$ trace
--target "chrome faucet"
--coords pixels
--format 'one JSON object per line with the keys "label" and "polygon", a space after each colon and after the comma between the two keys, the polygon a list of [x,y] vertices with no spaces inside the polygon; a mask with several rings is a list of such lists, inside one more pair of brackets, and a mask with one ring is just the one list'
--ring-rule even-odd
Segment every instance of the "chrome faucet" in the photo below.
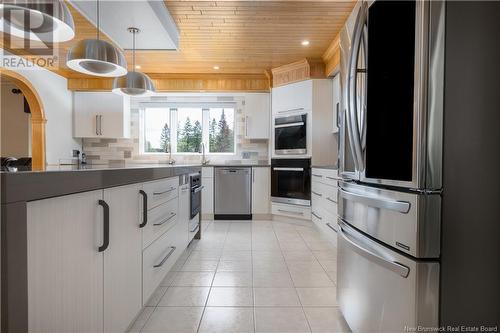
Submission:
{"label": "chrome faucet", "polygon": [[172,149],[170,141],[169,144],[169,160],[168,164],[173,165],[176,163],[175,159],[172,158]]}
{"label": "chrome faucet", "polygon": [[208,164],[210,161],[206,159],[205,149],[205,145],[203,141],[200,145],[200,151],[199,151],[202,155],[202,159],[201,164],[204,165]]}

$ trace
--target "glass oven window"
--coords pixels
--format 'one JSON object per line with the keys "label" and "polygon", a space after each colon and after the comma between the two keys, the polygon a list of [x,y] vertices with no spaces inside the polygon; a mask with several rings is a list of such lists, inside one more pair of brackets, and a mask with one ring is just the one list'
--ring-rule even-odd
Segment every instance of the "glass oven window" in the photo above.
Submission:
{"label": "glass oven window", "polygon": [[368,20],[368,42],[366,140],[366,177],[376,179],[385,179],[405,181],[412,181],[413,148],[413,123],[415,52],[415,32],[416,8],[415,1],[377,1],[369,7]]}
{"label": "glass oven window", "polygon": [[275,150],[307,149],[306,125],[307,115],[304,115],[285,117],[275,119]]}

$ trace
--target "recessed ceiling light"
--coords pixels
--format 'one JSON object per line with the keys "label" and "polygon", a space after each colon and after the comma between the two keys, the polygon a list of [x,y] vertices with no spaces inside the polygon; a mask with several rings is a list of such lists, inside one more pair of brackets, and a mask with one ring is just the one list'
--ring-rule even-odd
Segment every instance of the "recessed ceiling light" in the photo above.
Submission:
{"label": "recessed ceiling light", "polygon": [[213,68],[214,70],[218,70],[221,68],[217,65],[214,65]]}
{"label": "recessed ceiling light", "polygon": [[135,68],[137,69],[141,69],[141,66],[140,65],[136,65]]}
{"label": "recessed ceiling light", "polygon": [[301,42],[301,45],[306,46],[307,46],[311,43],[307,40],[305,40]]}

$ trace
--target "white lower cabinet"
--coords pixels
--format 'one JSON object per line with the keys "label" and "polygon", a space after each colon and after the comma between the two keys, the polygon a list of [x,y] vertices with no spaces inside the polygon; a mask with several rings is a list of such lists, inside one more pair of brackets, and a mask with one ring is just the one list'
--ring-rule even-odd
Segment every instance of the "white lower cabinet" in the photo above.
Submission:
{"label": "white lower cabinet", "polygon": [[311,194],[311,218],[318,228],[332,243],[337,244],[337,194],[338,190],[337,185],[337,170],[318,168],[313,168],[312,171]]}
{"label": "white lower cabinet", "polygon": [[[29,202],[27,208],[28,312],[28,332],[59,332],[72,333],[125,332],[143,306],[188,245],[189,205],[189,191],[181,192],[179,204],[178,195],[178,176],[153,182],[141,183]],[[153,229],[147,232],[141,226],[143,222],[143,209],[148,209],[148,222]],[[156,198],[145,207],[141,190]]]}
{"label": "white lower cabinet", "polygon": [[204,187],[202,191],[202,205],[201,209],[203,215],[209,215],[214,214],[214,167],[202,167],[202,186]]}
{"label": "white lower cabinet", "polygon": [[142,264],[142,237],[139,216],[140,209],[139,202],[139,192],[142,184],[135,184],[121,187],[110,188],[104,190],[104,200],[109,206],[109,247],[103,252],[104,256],[104,332],[124,332],[132,321],[142,308],[142,276],[141,272]]}
{"label": "white lower cabinet", "polygon": [[252,167],[252,214],[270,214],[270,190],[271,182],[270,167]]}

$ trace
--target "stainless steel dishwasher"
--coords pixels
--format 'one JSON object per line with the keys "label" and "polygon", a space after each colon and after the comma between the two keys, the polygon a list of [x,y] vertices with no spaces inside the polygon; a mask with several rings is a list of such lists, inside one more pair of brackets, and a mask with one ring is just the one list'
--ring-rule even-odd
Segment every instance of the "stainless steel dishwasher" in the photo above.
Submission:
{"label": "stainless steel dishwasher", "polygon": [[215,204],[214,219],[230,219],[249,220],[252,218],[251,211],[251,168],[247,167],[215,167]]}

